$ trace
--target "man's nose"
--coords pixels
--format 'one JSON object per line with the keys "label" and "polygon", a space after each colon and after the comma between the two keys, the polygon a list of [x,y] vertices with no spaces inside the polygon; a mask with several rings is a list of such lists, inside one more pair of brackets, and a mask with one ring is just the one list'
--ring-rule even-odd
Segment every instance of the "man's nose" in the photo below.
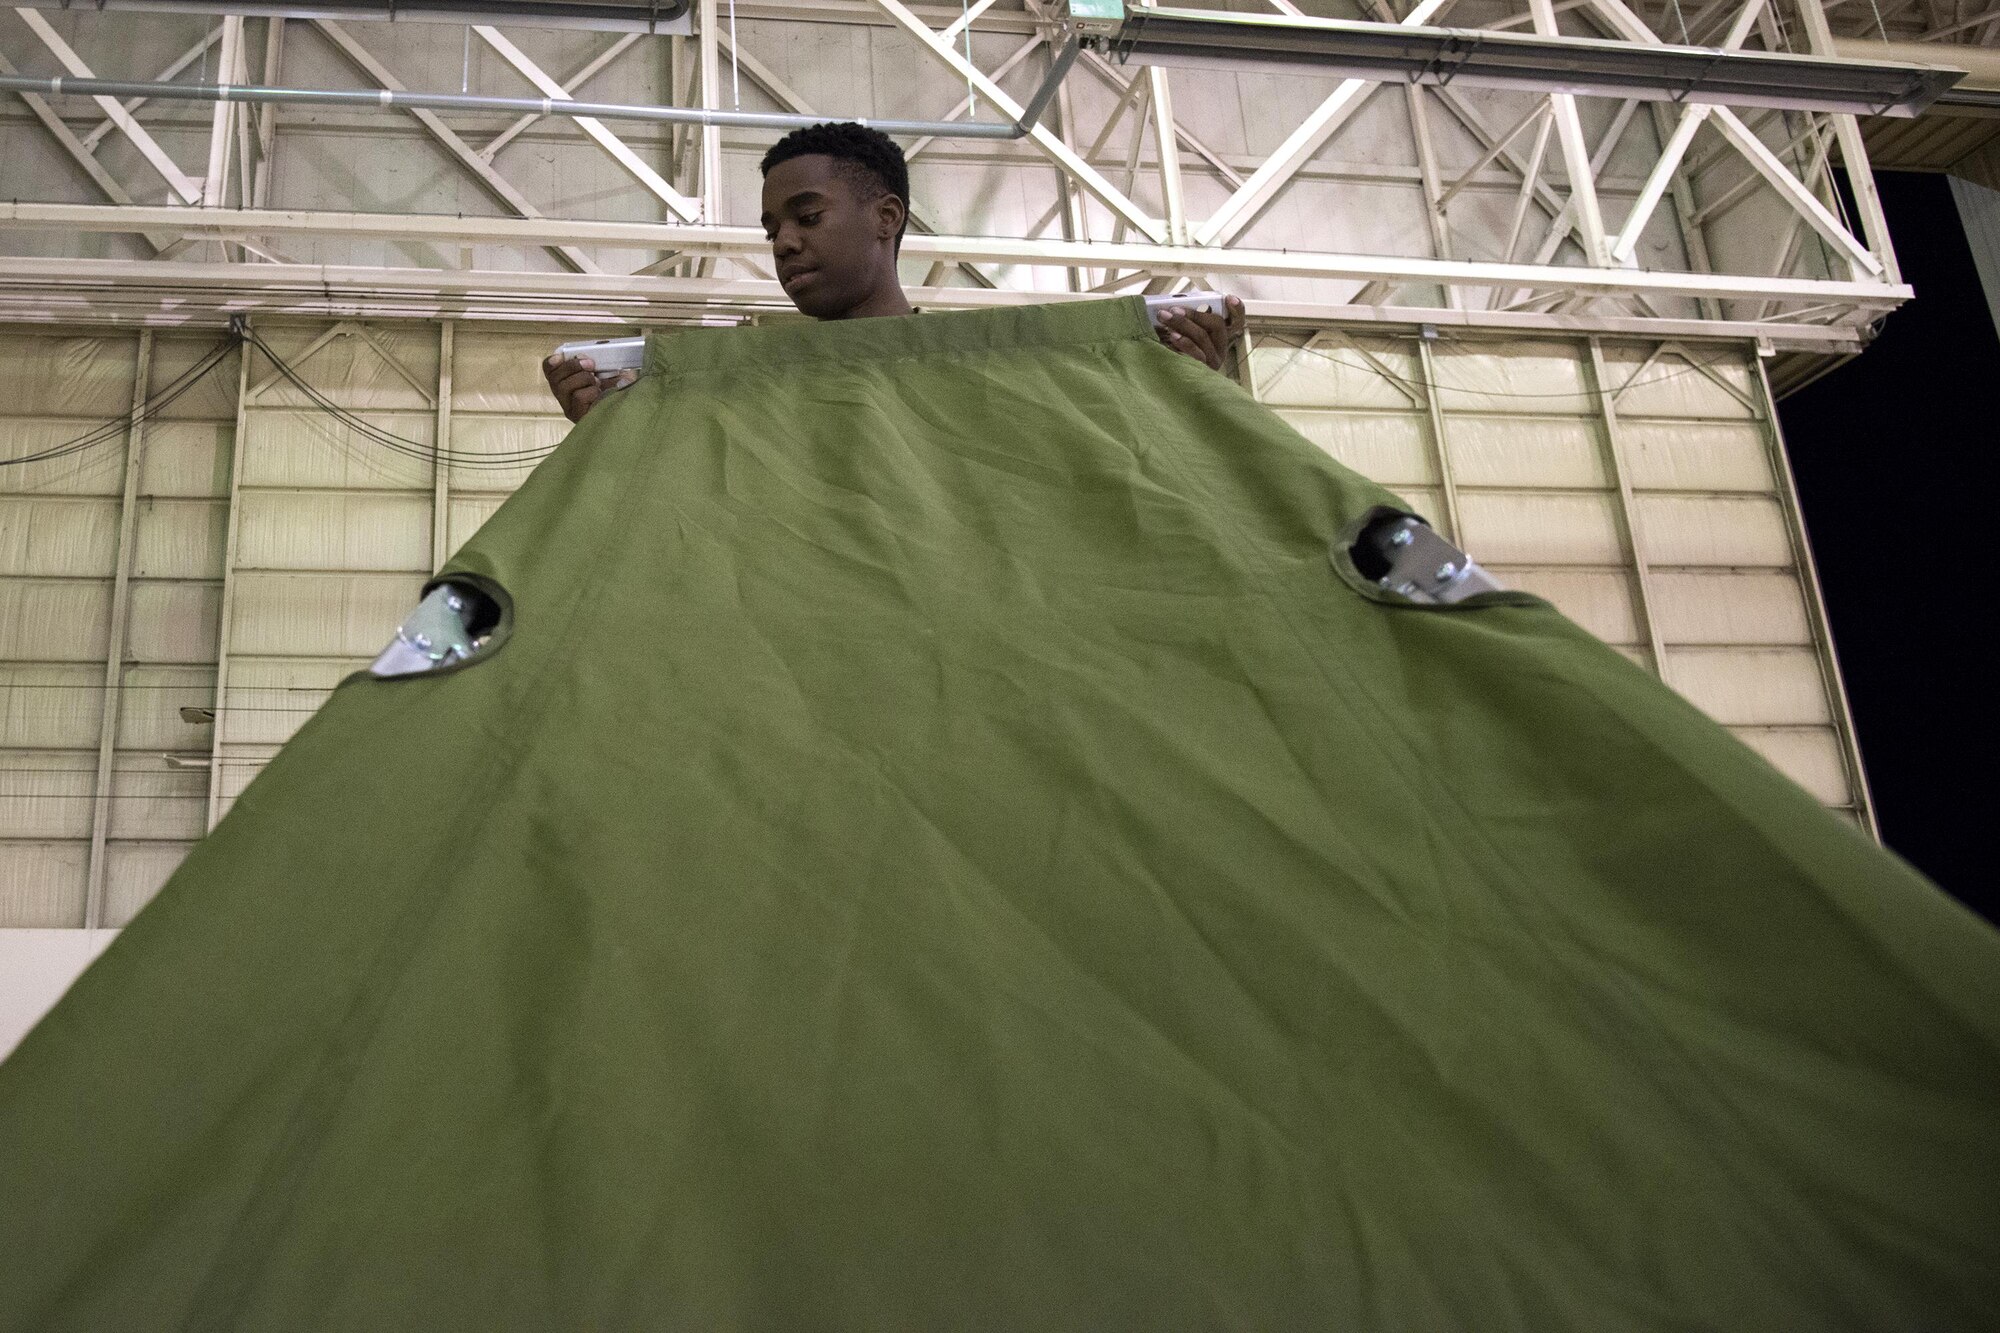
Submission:
{"label": "man's nose", "polygon": [[795,228],[789,225],[780,225],[772,240],[772,250],[775,258],[781,259],[797,253],[802,248]]}

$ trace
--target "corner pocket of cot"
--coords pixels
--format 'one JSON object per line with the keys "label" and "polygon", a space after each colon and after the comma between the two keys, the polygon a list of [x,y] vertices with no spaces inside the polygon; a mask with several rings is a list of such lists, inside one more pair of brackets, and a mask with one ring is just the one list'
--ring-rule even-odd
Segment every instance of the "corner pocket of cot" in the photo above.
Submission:
{"label": "corner pocket of cot", "polygon": [[[1386,505],[1375,505],[1344,527],[1328,547],[1328,560],[1336,575],[1353,591],[1368,600],[1393,609],[1453,613],[1507,606],[1549,606],[1546,600],[1529,593],[1505,589],[1461,551],[1435,536],[1425,519],[1410,511]],[[1364,540],[1368,535],[1399,524],[1402,519],[1412,521],[1424,531],[1428,544],[1418,550],[1435,548],[1439,553],[1431,557],[1438,567],[1427,572],[1434,577],[1448,568],[1460,582],[1455,595],[1436,597],[1415,590],[1415,583]],[[1468,573],[1477,574],[1486,590],[1469,592]],[[1449,580],[1434,578],[1432,586]]]}
{"label": "corner pocket of cot", "polygon": [[366,675],[389,680],[446,674],[484,663],[505,646],[511,635],[515,615],[511,597],[502,585],[486,576],[453,571],[427,582],[418,605],[404,620],[389,643],[368,668]]}

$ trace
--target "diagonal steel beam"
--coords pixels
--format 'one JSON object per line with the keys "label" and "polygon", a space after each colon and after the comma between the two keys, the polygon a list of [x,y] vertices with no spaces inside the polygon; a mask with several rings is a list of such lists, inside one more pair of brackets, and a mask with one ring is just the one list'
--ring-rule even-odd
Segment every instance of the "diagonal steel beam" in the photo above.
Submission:
{"label": "diagonal steel beam", "polygon": [[[1223,245],[1230,242],[1253,221],[1326,141],[1357,112],[1369,94],[1382,85],[1362,79],[1346,79],[1337,87],[1195,234],[1194,240],[1203,245]],[[1444,10],[1453,0],[1422,0],[1401,22],[1403,26],[1421,26]]]}
{"label": "diagonal steel beam", "polygon": [[[698,221],[701,211],[699,203],[677,190],[644,161],[620,138],[593,117],[575,116],[574,123],[683,221]],[[490,25],[474,25],[474,31],[510,65],[549,98],[573,99],[570,91],[550,76],[512,42]]]}
{"label": "diagonal steel beam", "polygon": [[[1059,136],[1038,122],[1028,133],[1035,144],[1085,190],[1154,243],[1165,243],[1165,229],[1066,145]],[[874,4],[919,41],[937,59],[971,82],[976,91],[1017,122],[1025,113],[1023,106],[948,45],[900,0],[873,0]]]}
{"label": "diagonal steel beam", "polygon": [[[634,32],[623,34],[596,56],[562,82],[565,86],[573,90],[581,88],[607,67],[641,38],[642,34]],[[545,117],[529,114],[520,117],[479,149],[479,155],[489,162],[493,161],[499,151],[520,134]]]}
{"label": "diagonal steel beam", "polygon": [[[1857,118],[1850,115],[1836,115],[1833,122],[1841,157],[1856,204],[1865,238],[1871,250],[1883,263],[1883,277],[1889,282],[1900,282],[1900,270]],[[1832,36],[1819,0],[1798,0],[1798,12],[1807,37],[1809,49],[1816,55],[1829,56],[1835,54]]]}
{"label": "diagonal steel beam", "polygon": [[[1566,239],[1576,230],[1573,201],[1567,201],[1557,210],[1532,263],[1536,265],[1549,264]],[[1630,124],[1640,104],[1635,101],[1625,101],[1620,106],[1591,160],[1590,167],[1593,174],[1602,172]],[[1511,308],[1505,291],[1496,295],[1496,305],[1502,308]],[[1511,261],[1514,236],[1510,238],[1510,247],[1506,257]]]}
{"label": "diagonal steel beam", "polygon": [[[1435,257],[1449,260],[1452,256],[1449,219],[1441,197],[1440,180],[1424,91],[1417,85],[1408,83],[1405,87],[1407,109],[1416,146],[1427,218]],[[1441,288],[1442,301],[1449,309],[1459,309],[1460,293],[1455,287]]]}
{"label": "diagonal steel beam", "polygon": [[[1613,118],[1590,161],[1590,169],[1593,175],[1602,173],[1633,119],[1640,104],[1635,101],[1624,101]],[[1555,216],[1533,262],[1539,264],[1550,262],[1566,238],[1576,231],[1573,201],[1564,203]]]}
{"label": "diagonal steel beam", "polygon": [[996,0],[978,0],[968,6],[960,16],[939,33],[940,39],[948,43],[952,42],[967,29],[994,4]]}
{"label": "diagonal steel beam", "polygon": [[[156,82],[172,82],[221,38],[222,28],[218,26],[208,30],[203,36],[170,64],[159,71],[151,81]],[[82,143],[94,151],[98,143],[118,127],[107,117],[82,137]],[[128,113],[135,113],[148,100],[139,96],[125,100],[122,104]]]}
{"label": "diagonal steel beam", "polygon": [[[1886,276],[1886,266],[1870,249],[1855,238],[1806,185],[1790,172],[1773,151],[1729,107],[1717,106],[1711,116],[1714,126],[1764,180],[1820,234],[1858,268],[1873,276]],[[1657,45],[1664,43],[1622,0],[1591,0],[1591,7],[1599,13],[1628,41]],[[1814,0],[1803,0],[1806,6]]]}
{"label": "diagonal steel beam", "polygon": [[[112,96],[99,96],[94,99],[183,202],[193,204],[201,200],[201,189],[197,183],[181,171],[150,133]],[[78,78],[96,78],[91,69],[35,9],[18,8],[14,11],[36,35],[69,73]]]}
{"label": "diagonal steel beam", "polygon": [[1169,240],[1176,245],[1186,245],[1190,239],[1178,148],[1174,133],[1175,122],[1167,71],[1163,67],[1154,66],[1147,68],[1161,194],[1166,205]]}
{"label": "diagonal steel beam", "polygon": [[[1641,233],[1671,184],[1673,176],[1700,126],[1712,112],[1710,104],[1691,104],[1683,109],[1680,120],[1643,187],[1628,216],[1623,229],[1612,247],[1612,261],[1622,264],[1630,263]],[[1765,0],[1749,0],[1724,38],[1722,49],[1728,50],[1740,47],[1765,5]]]}
{"label": "diagonal steel beam", "polygon": [[[1801,229],[1804,220],[1795,216],[1788,225],[1774,256],[1770,271],[1782,274],[1790,270],[1797,257],[1802,238]],[[1808,164],[1808,174],[1814,174],[1823,169],[1829,150],[1829,141],[1823,136],[1815,139],[1813,155]],[[1774,303],[1766,302],[1759,306],[1759,318],[1774,309]]]}
{"label": "diagonal steel beam", "polygon": [[[1578,222],[1589,262],[1595,265],[1611,264],[1609,245],[1602,218],[1587,146],[1573,94],[1557,92],[1549,95],[1563,158],[1573,213]],[[1536,31],[1545,36],[1559,36],[1558,22],[1550,0],[1529,0]]]}
{"label": "diagonal steel beam", "polygon": [[[442,145],[486,186],[500,201],[524,218],[539,219],[544,216],[534,205],[434,113],[419,108],[409,113]],[[404,90],[404,85],[383,65],[338,24],[328,19],[311,19],[312,25],[369,79],[381,87],[396,91]],[[580,273],[603,273],[602,268],[574,245],[554,245],[550,251]]]}
{"label": "diagonal steel beam", "polygon": [[[1040,36],[1033,36],[1016,48],[988,76],[996,81],[1004,77],[1027,58],[1031,53],[1046,44]],[[975,98],[969,95],[961,100],[940,119],[947,121],[956,121],[972,113],[976,106]],[[906,162],[913,160],[938,141],[938,136],[933,135],[916,139],[905,151]]]}
{"label": "diagonal steel beam", "polygon": [[[79,139],[45,99],[37,95],[23,92],[18,95],[57,143],[112,203],[130,206],[136,201],[95,157],[87,143]],[[168,233],[147,233],[141,238],[157,253],[164,251],[176,239]],[[19,70],[0,52],[0,73],[15,74]]]}
{"label": "diagonal steel beam", "polygon": [[[1525,224],[1530,203],[1534,201],[1535,190],[1541,186],[1541,171],[1553,125],[1552,109],[1544,102],[1536,133],[1512,213],[1506,244],[1501,256],[1504,262],[1512,262]],[[1559,211],[1555,216],[1558,222],[1552,229],[1551,235],[1566,236],[1569,229],[1560,224],[1565,215]]]}
{"label": "diagonal steel beam", "polygon": [[[202,206],[219,208],[226,199],[229,162],[234,126],[239,107],[230,102],[219,102],[213,107],[207,166],[202,182]],[[224,84],[245,81],[241,60],[243,33],[243,18],[239,14],[224,17],[218,63],[218,82]]]}
{"label": "diagonal steel beam", "polygon": [[1883,263],[1848,231],[1823,203],[1796,177],[1789,171],[1775,153],[1727,107],[1718,106],[1712,118],[1716,127],[1744,156],[1755,170],[1818,232],[1852,262],[1872,275],[1883,275]]}
{"label": "diagonal steel beam", "polygon": [[[1434,85],[1431,90],[1438,100],[1486,150],[1498,150],[1498,158],[1506,167],[1531,185],[1533,199],[1553,217],[1564,217],[1568,210],[1567,204],[1554,190],[1541,180],[1539,170],[1534,169],[1509,147],[1501,142],[1499,137],[1458,93],[1445,85]],[[1544,105],[1543,114],[1548,115]]]}
{"label": "diagonal steel beam", "polygon": [[[1216,152],[1177,122],[1174,127],[1176,138],[1183,147],[1200,158],[1235,188],[1243,185],[1244,177]],[[1115,91],[1123,92],[1129,82],[1111,63],[1095,52],[1087,50],[1080,53],[1078,64],[1087,69],[1104,84]],[[1024,0],[1027,11],[1043,18],[1051,17],[1041,0]]]}
{"label": "diagonal steel beam", "polygon": [[1438,198],[1437,205],[1441,209],[1460,192],[1473,182],[1476,177],[1509,149],[1516,138],[1530,127],[1538,127],[1543,118],[1550,114],[1547,102],[1539,102],[1534,105],[1488,147],[1479,159],[1463,172]]}

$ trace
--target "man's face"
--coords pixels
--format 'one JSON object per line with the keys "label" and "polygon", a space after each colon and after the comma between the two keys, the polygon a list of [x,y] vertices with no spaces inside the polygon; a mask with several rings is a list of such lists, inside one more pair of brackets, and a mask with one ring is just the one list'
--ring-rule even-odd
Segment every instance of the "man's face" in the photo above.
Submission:
{"label": "man's face", "polygon": [[893,258],[884,251],[901,222],[901,205],[891,194],[862,198],[869,191],[835,158],[821,154],[810,154],[780,162],[764,177],[761,222],[771,243],[779,282],[801,312],[818,319],[841,318],[869,297],[883,278],[884,265],[893,280]]}

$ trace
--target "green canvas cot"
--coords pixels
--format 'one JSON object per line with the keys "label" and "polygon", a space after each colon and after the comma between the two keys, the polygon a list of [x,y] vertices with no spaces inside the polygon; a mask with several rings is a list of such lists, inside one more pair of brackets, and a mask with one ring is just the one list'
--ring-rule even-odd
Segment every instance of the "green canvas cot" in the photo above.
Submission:
{"label": "green canvas cot", "polygon": [[1336,538],[1392,496],[1333,462],[1228,381],[1157,345],[1137,299],[834,324],[691,331],[653,342],[648,375],[592,413],[443,571],[505,610],[489,645],[454,671],[346,681],[0,1072],[0,1329],[1965,1330],[2000,1321],[2000,939],[1652,678],[1533,597],[1499,592],[1448,607],[1412,605],[1364,581]]}

